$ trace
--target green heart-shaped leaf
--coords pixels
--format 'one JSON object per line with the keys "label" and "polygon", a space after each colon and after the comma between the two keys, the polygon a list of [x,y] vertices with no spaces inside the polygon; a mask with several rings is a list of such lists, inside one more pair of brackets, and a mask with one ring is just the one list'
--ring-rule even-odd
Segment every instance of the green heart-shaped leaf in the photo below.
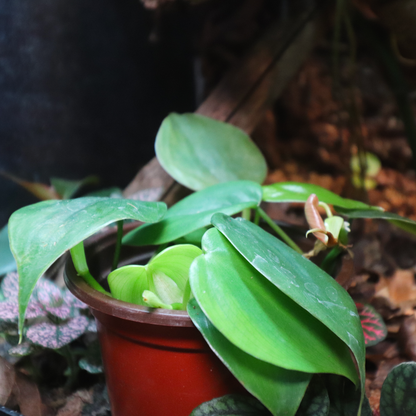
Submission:
{"label": "green heart-shaped leaf", "polygon": [[387,220],[398,227],[412,234],[416,234],[416,221],[414,221],[404,217],[402,217],[394,213],[360,209],[350,211],[346,210],[338,209],[337,211],[351,219],[359,218],[382,219]]}
{"label": "green heart-shaped leaf", "polygon": [[[327,274],[314,264],[265,231],[251,222],[241,219],[234,219],[222,214],[217,214],[212,217],[212,222],[253,267],[299,306],[308,312],[328,328],[351,349],[357,361],[360,372],[361,382],[364,383],[365,375],[364,367],[365,359],[365,345],[360,320],[353,301],[346,291]],[[352,381],[357,382],[357,376],[349,377]]]}
{"label": "green heart-shaped leaf", "polygon": [[382,211],[382,208],[368,205],[359,201],[343,198],[336,194],[318,185],[294,182],[281,182],[270,185],[263,186],[263,201],[270,202],[306,202],[308,198],[311,194],[316,194],[320,202],[324,202],[335,206],[350,210],[355,209]]}
{"label": "green heart-shaped leaf", "polygon": [[[203,237],[202,246],[205,254],[199,257],[192,263],[190,271],[190,280],[192,291],[202,309],[214,326],[231,342],[242,350],[258,359],[283,368],[311,373],[325,372],[341,374],[356,382],[358,378],[348,348],[335,334],[303,308],[287,296],[246,261],[222,234],[217,229],[210,229]],[[250,241],[246,240],[243,229],[239,237],[254,249],[259,245],[255,235],[251,235]],[[297,285],[296,278],[280,271],[278,277],[290,282],[286,285]],[[291,257],[287,260],[295,263],[293,267],[304,267]],[[278,264],[285,261],[274,255],[273,263]],[[310,297],[314,297],[317,303],[317,294],[313,293]],[[302,292],[305,297],[305,291],[302,287]],[[361,326],[359,328],[362,339]]]}
{"label": "green heart-shaped leaf", "polygon": [[19,209],[11,217],[9,221],[9,234],[11,250],[16,260],[19,276],[19,330],[22,331],[25,312],[32,292],[38,280],[51,264],[65,252],[110,223],[125,219],[132,219],[145,222],[151,222],[158,221],[166,211],[166,204],[160,203],[88,197],[71,200],[59,201],[45,201]]}
{"label": "green heart-shaped leaf", "polygon": [[217,212],[222,212],[229,215],[233,215],[241,211],[246,208],[254,207],[260,205],[262,193],[261,186],[251,181],[236,181],[219,184],[192,194],[182,200],[169,209],[164,218],[161,222],[154,224],[147,224],[142,226],[126,235],[123,240],[123,244],[138,245],[143,245],[162,244],[173,241],[201,228],[210,225],[212,215]]}
{"label": "green heart-shaped leaf", "polygon": [[269,412],[255,399],[249,396],[235,395],[225,395],[227,396],[220,397],[204,403],[194,409],[190,416],[269,416]]}
{"label": "green heart-shaped leaf", "polygon": [[416,416],[416,362],[407,362],[398,365],[389,373],[382,387],[380,402],[380,416]]}
{"label": "green heart-shaped leaf", "polygon": [[267,166],[263,156],[257,147],[243,131],[229,124],[196,114],[180,114],[172,113],[163,121],[156,138],[155,148],[157,157],[162,166],[176,181],[193,190],[200,190],[218,183],[239,180],[249,180],[259,183],[264,181],[267,171]]}
{"label": "green heart-shaped leaf", "polygon": [[183,303],[188,301],[189,295],[186,291],[189,278],[189,272],[190,266],[194,259],[203,253],[198,247],[191,245],[175,245],[164,250],[156,256],[145,266],[130,265],[119,268],[109,274],[108,281],[112,295],[117,299],[128,302],[140,305],[149,305],[143,299],[142,295],[144,291],[151,291],[158,298],[158,303],[163,304]]}
{"label": "green heart-shaped leaf", "polygon": [[361,322],[361,326],[362,325],[365,342],[366,347],[373,346],[384,340],[386,337],[388,332],[385,324],[382,317],[372,306],[368,304],[364,304],[356,302],[356,305]]}
{"label": "green heart-shaped leaf", "polygon": [[230,342],[215,328],[202,311],[195,299],[193,299],[189,302],[187,310],[190,316],[195,325],[202,334],[212,349],[229,369],[233,374],[244,386],[249,392],[257,398],[271,411],[273,415],[285,415],[289,416],[295,414],[310,379],[311,375],[303,372],[291,371],[278,367],[257,359],[241,350]]}

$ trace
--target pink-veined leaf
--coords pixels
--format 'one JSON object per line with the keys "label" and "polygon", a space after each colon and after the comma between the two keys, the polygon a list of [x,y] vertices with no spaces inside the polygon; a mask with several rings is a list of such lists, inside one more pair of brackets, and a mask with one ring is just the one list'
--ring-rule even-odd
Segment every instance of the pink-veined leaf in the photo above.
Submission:
{"label": "pink-veined leaf", "polygon": [[367,304],[356,302],[356,305],[362,325],[366,347],[372,346],[377,344],[386,338],[387,334],[387,329],[382,317],[373,307]]}

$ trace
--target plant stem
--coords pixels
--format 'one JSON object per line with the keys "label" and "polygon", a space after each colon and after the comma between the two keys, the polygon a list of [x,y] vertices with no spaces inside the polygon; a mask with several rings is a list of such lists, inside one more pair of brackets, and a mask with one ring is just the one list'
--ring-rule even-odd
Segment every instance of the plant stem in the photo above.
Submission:
{"label": "plant stem", "polygon": [[262,219],[280,236],[282,240],[286,242],[290,247],[296,251],[301,254],[303,254],[303,252],[295,242],[276,224],[260,207],[257,207],[256,209]]}
{"label": "plant stem", "polygon": [[259,225],[260,217],[260,215],[257,209],[255,211],[254,223],[255,225]]}
{"label": "plant stem", "polygon": [[242,217],[246,220],[250,221],[251,215],[251,210],[250,208],[246,208],[244,209],[243,209],[242,213]]}
{"label": "plant stem", "polygon": [[121,243],[123,235],[123,226],[124,220],[119,220],[121,221],[117,221],[117,238],[115,250],[112,267],[112,271],[114,271],[118,266],[120,255],[121,247]]}
{"label": "plant stem", "polygon": [[104,289],[94,278],[90,273],[86,260],[85,252],[84,247],[83,241],[80,242],[70,250],[70,253],[76,270],[78,275],[82,277],[91,287],[98,291],[107,295],[111,296],[111,294]]}

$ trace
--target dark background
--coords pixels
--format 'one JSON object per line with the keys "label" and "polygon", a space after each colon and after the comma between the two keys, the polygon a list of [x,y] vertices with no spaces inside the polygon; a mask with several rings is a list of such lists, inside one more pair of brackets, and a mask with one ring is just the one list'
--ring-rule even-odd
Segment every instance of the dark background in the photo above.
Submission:
{"label": "dark background", "polygon": [[[70,179],[80,179],[91,174],[99,175],[102,186],[126,186],[141,167],[154,156],[153,143],[160,122],[171,111],[193,111],[195,107],[194,97],[192,51],[189,18],[186,12],[178,10],[161,15],[144,9],[139,0],[3,0],[0,3],[0,171],[6,171],[27,180],[45,182],[52,176]],[[29,193],[0,176],[0,226],[4,225],[12,212],[19,207],[37,201]]]}

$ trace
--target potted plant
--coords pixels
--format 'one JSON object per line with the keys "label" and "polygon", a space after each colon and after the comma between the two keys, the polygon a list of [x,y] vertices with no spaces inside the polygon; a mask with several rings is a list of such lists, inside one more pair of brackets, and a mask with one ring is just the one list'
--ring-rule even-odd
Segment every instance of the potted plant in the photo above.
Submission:
{"label": "potted plant", "polygon": [[[302,251],[260,208],[260,202],[304,202],[312,213],[319,203],[331,204],[336,211],[351,218],[382,218],[390,220],[412,232],[416,230],[414,222],[360,202],[342,198],[318,186],[296,183],[281,183],[261,187],[267,170],[263,157],[246,135],[237,128],[201,116],[171,114],[162,124],[156,140],[156,152],[162,166],[179,182],[196,191],[167,210],[165,204],[104,198],[83,198],[67,201],[46,201],[16,211],[9,220],[10,246],[17,262],[20,279],[20,336],[24,335],[24,314],[32,291],[43,272],[66,250],[70,250],[73,263],[67,266],[66,281],[73,293],[91,306],[98,323],[114,416],[131,414],[133,410],[149,416],[157,416],[166,413],[182,416],[188,414],[197,403],[192,399],[182,407],[176,405],[195,393],[192,387],[201,384],[224,384],[218,371],[212,379],[207,379],[215,360],[210,358],[207,366],[188,359],[187,364],[208,371],[197,375],[183,390],[180,366],[176,365],[185,350],[194,348],[193,358],[207,348],[192,326],[198,329],[209,346],[249,393],[256,397],[273,415],[296,415],[313,374],[326,373],[337,375],[355,384],[353,414],[360,414],[364,401],[365,363],[365,342],[356,306],[346,291],[330,276],[302,255]],[[83,241],[106,225],[118,221],[117,240],[112,270],[108,275],[109,291],[93,277],[86,260]],[[342,216],[333,216],[328,207],[328,220],[311,222],[311,232],[321,237],[317,251],[332,246],[331,260],[343,249],[348,228]],[[130,245],[158,247],[155,254],[146,265],[131,264],[118,268],[124,219],[134,219],[145,223],[125,236],[123,242]],[[144,350],[153,344],[176,353],[164,360],[153,354],[145,357]],[[257,225],[261,217],[285,242],[281,241]],[[133,358],[122,360],[133,346],[142,348]],[[173,344],[164,344],[158,328],[167,333]],[[117,403],[119,393],[123,401],[132,400],[133,406]],[[128,383],[135,384],[135,390],[130,390]],[[231,217],[241,212],[243,217]]]}

